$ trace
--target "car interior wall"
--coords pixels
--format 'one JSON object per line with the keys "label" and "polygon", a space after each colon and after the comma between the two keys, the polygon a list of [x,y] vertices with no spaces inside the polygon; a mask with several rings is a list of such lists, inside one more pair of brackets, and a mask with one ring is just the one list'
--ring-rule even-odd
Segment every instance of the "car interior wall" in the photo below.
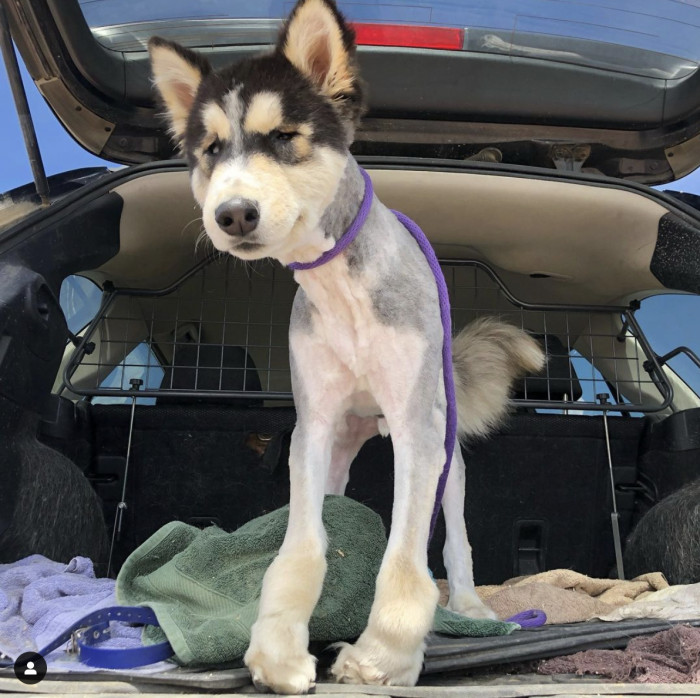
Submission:
{"label": "car interior wall", "polygon": [[86,267],[102,264],[119,250],[118,226],[122,200],[116,195],[106,195],[50,222],[30,227],[15,239],[5,238],[0,253],[0,440],[3,445],[2,482],[0,491],[0,562],[8,562],[35,553],[66,561],[78,554],[92,557],[99,564],[106,560],[106,532],[100,502],[84,474],[74,461],[38,440],[39,423],[51,391],[64,349],[69,338],[64,315],[58,301],[60,285],[65,276]]}
{"label": "car interior wall", "polygon": [[700,477],[700,408],[695,408],[674,413],[662,421],[652,425],[645,434],[639,466],[641,482],[650,490],[647,497],[639,498],[637,516],[641,516],[655,503]]}
{"label": "car interior wall", "polygon": [[9,499],[6,508],[3,500],[4,527],[0,533],[0,563],[9,563],[38,553],[54,561],[67,562],[76,555],[92,559],[97,574],[105,575],[108,552],[108,536],[100,500],[87,478],[75,463],[58,451],[40,442],[37,436],[39,416],[30,412],[19,413],[11,434],[4,434],[3,482],[12,481],[13,487],[3,493],[2,500]]}
{"label": "car interior wall", "polygon": [[51,388],[60,357],[68,337],[64,317],[56,298],[42,277],[29,269],[16,266],[0,276],[0,314],[2,351],[0,355],[0,441],[3,445],[2,482],[0,491],[0,562],[11,562],[31,554],[41,554],[54,560],[67,561],[75,555],[87,555],[99,565],[106,556],[106,530],[99,500],[84,474],[73,460],[37,440],[40,413]]}

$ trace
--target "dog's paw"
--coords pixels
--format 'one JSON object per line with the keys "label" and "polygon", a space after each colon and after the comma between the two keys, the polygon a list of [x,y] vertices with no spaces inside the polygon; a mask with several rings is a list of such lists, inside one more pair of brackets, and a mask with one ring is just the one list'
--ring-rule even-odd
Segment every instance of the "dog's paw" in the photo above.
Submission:
{"label": "dog's paw", "polygon": [[244,657],[244,661],[250,672],[252,680],[257,690],[282,694],[308,694],[315,686],[316,668],[316,658],[307,652],[308,634],[305,628],[286,628],[273,621],[258,621],[253,627],[250,645]]}
{"label": "dog's paw", "polygon": [[272,692],[280,694],[307,694],[315,688],[316,665],[316,659],[307,652],[282,656],[274,656],[267,651],[252,648],[246,654],[244,660],[250,672],[253,683],[257,690],[263,692]]}
{"label": "dog's paw", "polygon": [[450,596],[447,606],[448,609],[461,615],[476,619],[488,619],[497,620],[498,618],[495,612],[481,600],[474,590],[465,590]]}
{"label": "dog's paw", "polygon": [[401,686],[415,686],[423,664],[423,644],[413,653],[389,648],[379,641],[368,639],[363,634],[354,645],[339,642],[341,649],[331,671],[336,680],[343,683]]}

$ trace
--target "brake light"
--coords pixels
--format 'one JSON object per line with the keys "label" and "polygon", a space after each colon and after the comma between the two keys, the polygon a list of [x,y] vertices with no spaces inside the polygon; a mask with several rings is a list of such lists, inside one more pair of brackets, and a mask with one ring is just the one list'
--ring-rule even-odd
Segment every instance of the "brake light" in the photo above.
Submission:
{"label": "brake light", "polygon": [[358,45],[388,46],[450,50],[462,50],[464,41],[464,29],[459,28],[412,25],[397,25],[377,23],[353,23],[356,34],[356,41]]}

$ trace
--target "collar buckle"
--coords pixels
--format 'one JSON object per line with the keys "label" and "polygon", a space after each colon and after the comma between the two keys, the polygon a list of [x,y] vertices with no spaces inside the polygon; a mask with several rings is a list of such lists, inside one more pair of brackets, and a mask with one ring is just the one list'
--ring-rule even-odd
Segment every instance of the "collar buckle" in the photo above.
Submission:
{"label": "collar buckle", "polygon": [[69,641],[69,645],[67,649],[67,653],[71,655],[77,655],[80,653],[80,649],[79,642],[82,638],[82,634],[88,627],[82,627],[75,630],[71,633]]}

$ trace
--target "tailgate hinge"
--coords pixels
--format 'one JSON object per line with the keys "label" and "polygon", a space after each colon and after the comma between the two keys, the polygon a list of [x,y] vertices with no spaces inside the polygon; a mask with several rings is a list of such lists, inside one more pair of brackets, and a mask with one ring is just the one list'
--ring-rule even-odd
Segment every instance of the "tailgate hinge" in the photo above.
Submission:
{"label": "tailgate hinge", "polygon": [[550,147],[549,155],[553,162],[557,170],[575,172],[581,172],[584,163],[589,157],[591,153],[591,146],[586,144],[564,143],[554,144]]}

